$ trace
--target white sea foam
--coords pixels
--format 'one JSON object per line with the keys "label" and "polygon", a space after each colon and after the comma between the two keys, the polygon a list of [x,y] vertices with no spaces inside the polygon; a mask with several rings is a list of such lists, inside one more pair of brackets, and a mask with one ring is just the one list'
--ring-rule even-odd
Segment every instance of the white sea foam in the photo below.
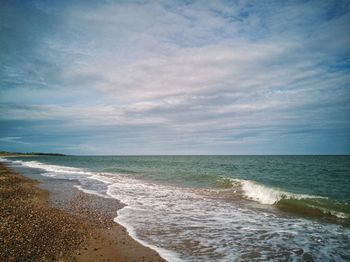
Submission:
{"label": "white sea foam", "polygon": [[158,253],[161,257],[167,261],[176,262],[180,262],[184,260],[180,259],[178,253],[174,252],[170,250],[159,247],[156,246],[146,242],[139,238],[133,226],[126,220],[122,214],[122,212],[128,209],[130,207],[125,207],[122,209],[118,210],[118,216],[114,218],[114,221],[119,224],[126,228],[129,235],[143,246],[150,248],[158,252]]}
{"label": "white sea foam", "polygon": [[317,198],[325,198],[318,196],[303,194],[296,194],[284,191],[277,188],[270,187],[259,184],[253,181],[240,179],[230,179],[235,187],[238,183],[240,185],[243,191],[244,196],[249,199],[256,201],[262,204],[267,204],[271,205],[276,203],[282,199],[296,199]]}
{"label": "white sea foam", "polygon": [[84,189],[82,186],[78,185],[74,185],[74,187],[83,192],[87,194],[90,194],[105,198],[110,198],[110,197],[104,194],[98,193],[98,192],[94,190]]}
{"label": "white sea foam", "polygon": [[84,171],[83,169],[71,167],[56,165],[46,164],[36,161],[27,161],[15,160],[17,161],[13,161],[13,163],[18,163],[24,166],[34,168],[40,169],[44,170],[48,172],[54,172],[62,174],[62,173],[69,174],[73,173],[76,174],[88,175],[92,175],[92,173],[90,172]]}
{"label": "white sea foam", "polygon": [[[284,191],[277,188],[270,187],[259,184],[253,181],[240,179],[230,179],[234,187],[240,186],[243,192],[243,195],[248,199],[256,201],[262,204],[266,204],[271,205],[278,203],[281,199],[294,199],[298,200],[305,199],[328,199],[328,198],[320,196],[304,194],[297,194],[289,192]],[[325,214],[331,214],[331,215],[341,219],[348,219],[349,215],[348,214],[327,209],[320,206],[316,206],[308,203],[308,207],[317,209]]]}
{"label": "white sea foam", "polygon": [[114,182],[115,176],[111,176],[111,174],[109,173],[95,173],[89,178],[94,179],[106,184],[110,184]]}

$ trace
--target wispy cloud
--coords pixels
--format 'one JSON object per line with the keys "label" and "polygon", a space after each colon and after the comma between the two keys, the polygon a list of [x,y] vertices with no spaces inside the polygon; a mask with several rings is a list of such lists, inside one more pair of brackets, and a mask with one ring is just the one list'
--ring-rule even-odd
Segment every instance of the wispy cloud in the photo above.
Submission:
{"label": "wispy cloud", "polygon": [[[33,3],[4,2],[1,29],[4,62],[1,67],[1,133],[4,137],[29,135],[37,148],[50,149],[72,153],[114,153],[118,154],[169,153],[349,153],[350,77],[349,71],[350,35],[346,33],[350,23],[349,4],[345,1],[325,1],[257,2],[195,1],[191,2],[156,1],[63,2],[53,5],[37,1]],[[328,148],[329,142],[337,145]]]}
{"label": "wispy cloud", "polygon": [[0,142],[6,143],[10,143],[11,144],[13,143],[17,144],[30,145],[30,143],[24,142],[22,141],[22,137],[1,137],[0,140]]}

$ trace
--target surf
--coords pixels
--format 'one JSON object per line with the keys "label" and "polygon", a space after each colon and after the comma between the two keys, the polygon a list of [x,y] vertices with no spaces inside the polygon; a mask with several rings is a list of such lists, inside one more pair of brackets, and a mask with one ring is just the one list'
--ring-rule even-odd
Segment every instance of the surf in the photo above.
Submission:
{"label": "surf", "polygon": [[255,201],[261,204],[270,205],[282,210],[307,216],[319,218],[323,218],[347,224],[350,224],[350,207],[349,202],[346,201],[336,200],[321,196],[304,194],[299,194],[285,191],[278,188],[270,187],[253,181],[241,179],[222,178],[220,182],[221,186],[226,188],[231,187],[234,193],[239,193],[247,199]]}

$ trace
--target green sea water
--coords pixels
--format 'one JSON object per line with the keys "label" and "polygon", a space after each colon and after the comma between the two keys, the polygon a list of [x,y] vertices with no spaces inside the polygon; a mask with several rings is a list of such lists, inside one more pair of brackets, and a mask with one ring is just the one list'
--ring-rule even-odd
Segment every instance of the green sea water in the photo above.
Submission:
{"label": "green sea water", "polygon": [[[260,192],[268,194],[268,189],[278,189],[283,199],[283,191],[287,199],[289,194],[310,196],[307,200],[302,198],[302,202],[295,199],[281,201],[277,206],[287,209],[298,211],[297,209],[309,207],[313,209],[342,212],[346,215],[350,215],[350,156],[72,156],[38,156],[29,159],[33,161],[37,161],[47,164],[81,168],[97,172],[118,173],[123,173],[133,178],[160,183],[171,184],[183,187],[206,188],[228,188],[234,186],[234,179],[252,182],[262,186],[266,186],[266,192]],[[17,158],[25,161],[29,158]],[[321,197],[323,198],[312,198],[311,196]]]}
{"label": "green sea water", "polygon": [[[224,178],[235,178],[255,181],[267,186],[276,187],[288,192],[321,196],[339,200],[350,200],[350,156],[73,156],[53,157],[49,156],[31,157],[31,161],[39,161],[48,164],[59,165],[83,168],[98,172],[115,172],[127,174],[135,178],[174,184],[181,186],[210,188],[224,186],[219,182]],[[25,161],[29,158],[17,158]]]}

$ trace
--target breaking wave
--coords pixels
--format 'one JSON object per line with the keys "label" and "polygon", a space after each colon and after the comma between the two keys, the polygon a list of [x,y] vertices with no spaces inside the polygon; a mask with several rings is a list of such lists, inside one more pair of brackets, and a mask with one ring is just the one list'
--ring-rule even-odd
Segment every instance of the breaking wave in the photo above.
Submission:
{"label": "breaking wave", "polygon": [[263,185],[253,181],[241,179],[236,179],[222,178],[221,183],[226,189],[229,182],[235,193],[239,193],[247,199],[256,201],[262,204],[273,205],[278,208],[283,210],[315,217],[324,217],[329,218],[344,219],[350,224],[350,207],[348,202],[344,201],[333,200],[325,197],[305,194],[298,194],[284,191],[280,189]]}

